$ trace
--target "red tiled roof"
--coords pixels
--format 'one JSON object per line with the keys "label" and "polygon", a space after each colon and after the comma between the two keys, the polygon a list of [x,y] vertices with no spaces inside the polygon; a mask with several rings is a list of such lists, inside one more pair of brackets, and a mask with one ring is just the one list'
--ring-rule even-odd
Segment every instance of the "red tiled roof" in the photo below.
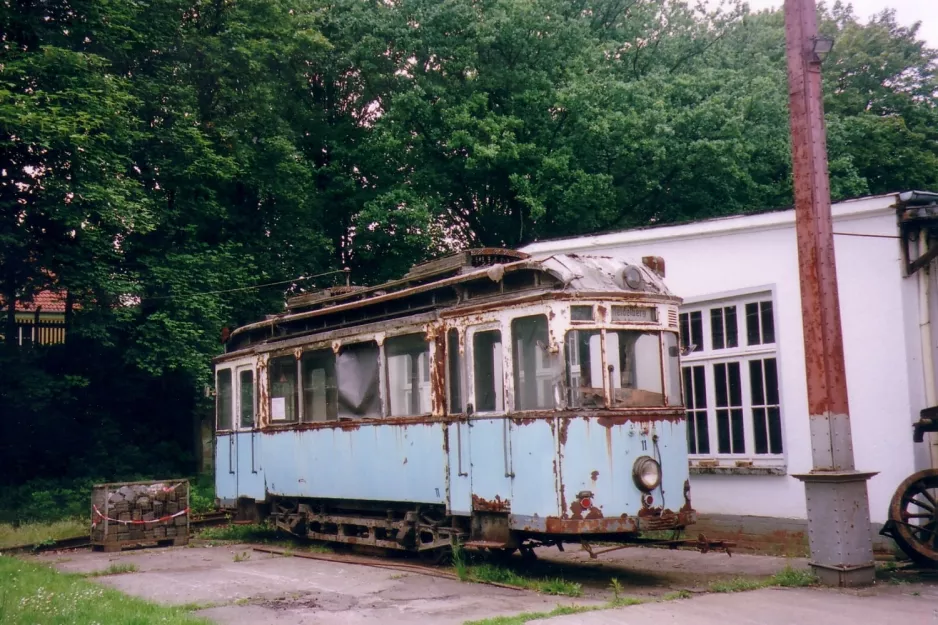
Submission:
{"label": "red tiled roof", "polygon": [[[16,306],[17,311],[31,312],[35,311],[37,306],[41,306],[41,312],[65,312],[66,296],[64,292],[61,293],[47,290],[39,292],[35,295],[32,302],[25,302],[17,301]],[[6,304],[0,297],[0,309],[6,309]]]}

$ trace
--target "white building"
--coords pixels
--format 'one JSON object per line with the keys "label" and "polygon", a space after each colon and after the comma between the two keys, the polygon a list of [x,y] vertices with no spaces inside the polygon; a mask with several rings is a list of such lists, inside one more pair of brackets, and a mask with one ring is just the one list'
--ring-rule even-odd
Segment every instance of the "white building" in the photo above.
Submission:
{"label": "white building", "polygon": [[[812,469],[794,209],[535,243],[523,250],[537,257],[577,252],[620,256],[638,260],[647,255],[664,258],[668,288],[683,298],[682,340],[697,346],[684,360],[685,397],[688,406],[693,502],[711,532],[735,535],[744,542],[749,535],[781,535],[799,542],[804,540],[806,508],[803,483],[792,476]],[[925,369],[931,364],[923,359],[919,275],[932,282],[929,306],[936,315],[935,271],[907,276],[897,211],[909,203],[935,202],[938,195],[897,193],[842,202],[833,206],[835,245],[853,441],[857,470],[879,472],[867,484],[875,533],[887,518],[887,506],[897,486],[913,472],[929,467],[928,445],[912,443],[912,424],[926,405]]]}

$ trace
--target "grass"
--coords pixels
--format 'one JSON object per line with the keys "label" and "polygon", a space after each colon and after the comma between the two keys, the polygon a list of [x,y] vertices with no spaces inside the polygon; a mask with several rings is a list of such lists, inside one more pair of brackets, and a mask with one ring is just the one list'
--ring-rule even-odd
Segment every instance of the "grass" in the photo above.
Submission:
{"label": "grass", "polygon": [[45,566],[0,556],[0,620],[6,625],[57,625],[63,623],[95,623],[99,625],[140,625],[144,624],[177,625],[207,625],[206,621],[190,616],[184,608],[162,606],[129,596],[91,582],[79,575],[59,573]]}
{"label": "grass", "polygon": [[273,525],[265,524],[237,525],[230,525],[205,528],[198,533],[198,538],[208,540],[241,542],[250,543],[264,543],[279,542],[285,540],[285,535],[279,532]]}
{"label": "grass", "polygon": [[510,568],[489,563],[475,564],[470,564],[464,551],[458,547],[453,550],[452,561],[455,572],[461,581],[467,582],[504,584],[534,591],[544,594],[577,597],[582,596],[582,588],[580,584],[566,581],[560,578],[535,579],[523,576]]}
{"label": "grass", "polygon": [[24,523],[17,526],[10,524],[0,524],[0,549],[10,548],[28,545],[49,544],[53,541],[61,539],[89,535],[90,528],[87,522],[76,519],[70,519],[50,522],[36,522]]}
{"label": "grass", "polygon": [[801,569],[792,569],[789,564],[783,570],[768,578],[755,579],[739,577],[727,580],[712,583],[709,588],[711,592],[722,593],[740,592],[770,587],[802,587],[814,585],[818,580],[811,570]]}
{"label": "grass", "polygon": [[[604,604],[591,606],[580,606],[576,605],[560,606],[549,612],[530,612],[509,616],[504,616],[474,621],[467,621],[462,625],[522,625],[530,621],[564,615],[597,611],[642,604],[653,601],[661,602],[688,599],[693,595],[685,589],[665,594],[658,599],[643,599],[620,596],[623,588],[617,579],[613,578],[609,583],[614,595],[614,599]],[[756,579],[738,578],[715,583],[710,586],[710,592],[738,592],[769,587],[800,587],[813,585],[818,581],[810,570],[795,569],[787,567],[770,578]]]}
{"label": "grass", "polygon": [[115,575],[136,572],[139,570],[138,565],[131,563],[115,563],[103,570],[97,571],[87,574],[88,577],[95,577]]}

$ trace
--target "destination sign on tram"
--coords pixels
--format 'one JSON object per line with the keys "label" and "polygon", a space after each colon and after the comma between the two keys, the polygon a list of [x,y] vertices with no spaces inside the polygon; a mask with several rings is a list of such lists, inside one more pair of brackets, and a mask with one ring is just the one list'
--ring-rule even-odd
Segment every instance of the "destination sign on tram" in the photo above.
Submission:
{"label": "destination sign on tram", "polygon": [[657,321],[657,308],[644,306],[629,306],[613,305],[611,318],[612,322],[625,323],[653,323]]}

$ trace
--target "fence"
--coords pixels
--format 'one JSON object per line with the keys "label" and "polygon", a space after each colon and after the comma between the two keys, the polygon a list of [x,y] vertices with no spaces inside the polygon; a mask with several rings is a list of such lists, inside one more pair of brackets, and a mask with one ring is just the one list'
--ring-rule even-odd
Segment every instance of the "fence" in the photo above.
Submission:
{"label": "fence", "polygon": [[34,345],[51,345],[65,342],[66,327],[64,320],[42,320],[38,322],[17,320],[15,330],[16,343],[23,347],[30,347]]}

